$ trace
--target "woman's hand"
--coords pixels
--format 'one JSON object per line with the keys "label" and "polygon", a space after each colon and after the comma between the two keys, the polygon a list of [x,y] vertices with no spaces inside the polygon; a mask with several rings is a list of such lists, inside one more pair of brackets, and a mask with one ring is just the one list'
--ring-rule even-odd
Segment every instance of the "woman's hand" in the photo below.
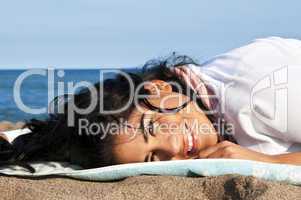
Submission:
{"label": "woman's hand", "polygon": [[225,158],[238,159],[251,160],[264,162],[275,163],[288,164],[297,165],[301,165],[301,152],[288,153],[284,154],[273,155],[269,155],[257,152],[246,148],[231,142],[227,141],[224,141],[209,147],[199,152],[199,157],[197,158]]}
{"label": "woman's hand", "polygon": [[209,92],[207,89],[206,85],[202,80],[202,78],[191,69],[185,65],[181,66],[178,66],[171,69],[169,70],[174,74],[180,79],[188,86],[193,90],[200,96],[202,101],[207,108],[211,109],[212,107],[211,103],[210,102]]}
{"label": "woman's hand", "polygon": [[199,158],[222,158],[241,159],[250,160],[266,162],[277,162],[277,160],[274,156],[261,153],[251,150],[231,142],[227,141],[224,141],[209,147],[199,152]]}

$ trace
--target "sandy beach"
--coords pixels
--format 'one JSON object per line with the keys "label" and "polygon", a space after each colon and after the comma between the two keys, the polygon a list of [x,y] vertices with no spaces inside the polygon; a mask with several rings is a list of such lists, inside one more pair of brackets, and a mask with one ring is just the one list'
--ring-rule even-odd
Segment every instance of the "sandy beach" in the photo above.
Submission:
{"label": "sandy beach", "polygon": [[24,122],[19,121],[19,122],[14,123],[9,121],[0,121],[0,132],[5,131],[18,129],[23,127],[24,126]]}
{"label": "sandy beach", "polygon": [[271,199],[292,200],[301,199],[301,188],[297,186],[289,185],[283,183],[269,182],[256,179],[257,178],[231,175],[226,176],[193,178],[185,177],[157,176],[145,176],[131,177],[121,181],[113,182],[86,182],[74,180],[58,178],[54,178],[39,180],[22,179],[10,177],[0,177],[0,191],[2,200],[18,199],[27,200],[41,200],[39,199],[56,200],[66,199],[75,200],[88,200],[104,199],[108,200],[119,199],[130,199],[134,200],[147,199],[199,199],[206,200],[229,199],[237,200],[241,199],[248,200],[252,200],[256,199],[265,200]]}

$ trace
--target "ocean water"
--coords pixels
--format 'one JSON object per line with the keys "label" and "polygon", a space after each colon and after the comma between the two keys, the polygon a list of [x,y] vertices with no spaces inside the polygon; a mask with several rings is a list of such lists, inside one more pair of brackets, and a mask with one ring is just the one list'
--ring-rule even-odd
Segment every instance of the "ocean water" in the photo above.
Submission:
{"label": "ocean water", "polygon": [[[87,81],[93,83],[100,81],[100,70],[96,69],[84,69],[80,70],[60,70],[62,71],[57,70],[50,72],[44,69],[45,75],[39,75],[35,74],[26,77],[22,83],[20,88],[20,96],[23,103],[27,106],[31,108],[39,108],[48,107],[48,75],[52,72],[54,78],[52,82],[54,89],[54,96],[58,96],[58,83],[64,84],[65,90],[64,94],[68,92],[67,88],[67,84],[71,83],[75,84],[81,81]],[[16,99],[14,95],[14,89],[16,85],[17,81],[24,73],[28,73],[28,70],[0,70],[0,121],[5,120],[14,122],[28,120],[32,118],[37,118],[39,119],[47,117],[47,113],[39,114],[33,114],[24,112],[16,102]],[[103,77],[106,78],[114,76],[112,72],[111,74],[108,73]]]}

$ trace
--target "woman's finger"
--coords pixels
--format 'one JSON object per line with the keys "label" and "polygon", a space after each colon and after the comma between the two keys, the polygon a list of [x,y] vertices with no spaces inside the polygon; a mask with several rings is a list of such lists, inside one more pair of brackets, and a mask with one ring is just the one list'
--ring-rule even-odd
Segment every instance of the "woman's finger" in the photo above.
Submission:
{"label": "woman's finger", "polygon": [[224,148],[231,145],[233,145],[235,144],[228,141],[224,141],[222,142],[221,142],[215,145],[209,147],[205,149],[200,151],[199,154],[199,158],[209,158],[207,157],[220,149]]}
{"label": "woman's finger", "polygon": [[224,151],[224,148],[219,148],[219,149],[212,153],[207,156],[207,158],[226,158],[225,155],[226,155]]}

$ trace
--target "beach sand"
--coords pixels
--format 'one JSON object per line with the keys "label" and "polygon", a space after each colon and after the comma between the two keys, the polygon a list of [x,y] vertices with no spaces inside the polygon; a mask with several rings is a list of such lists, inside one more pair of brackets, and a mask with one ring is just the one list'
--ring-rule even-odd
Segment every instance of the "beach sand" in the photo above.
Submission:
{"label": "beach sand", "polygon": [[[236,200],[242,199],[247,200],[256,199],[265,200],[269,199],[294,200],[301,199],[301,186],[290,185],[285,183],[264,181],[253,177],[247,177],[235,175],[228,175],[216,177],[199,177],[195,178],[187,177],[163,176],[144,176],[130,177],[121,181],[109,182],[93,182],[81,181],[63,178],[31,179],[26,179],[2,176],[0,178],[0,200],[20,199],[25,200],[41,200],[39,199],[56,200],[66,199],[75,200],[85,200],[102,199],[106,200],[121,199],[159,199],[187,199],[191,200],[195,199],[210,200],[222,199],[227,200],[231,199]],[[20,124],[5,123],[0,124],[0,130],[14,129],[19,128]]]}
{"label": "beach sand", "polygon": [[0,132],[11,130],[19,129],[23,127],[24,126],[24,122],[20,122],[22,121],[14,123],[9,121],[0,121]]}
{"label": "beach sand", "polygon": [[292,200],[301,199],[301,187],[286,184],[277,182],[270,182],[264,181],[251,177],[247,177],[231,175],[226,176],[193,178],[189,177],[157,176],[143,176],[131,177],[121,181],[111,182],[86,182],[68,179],[57,178],[53,178],[38,180],[33,180],[8,177],[0,177],[0,192],[2,200],[20,199],[25,200],[59,200],[63,199],[78,200],[88,200],[101,199],[105,200],[122,199],[130,199],[134,200],[147,199],[151,200],[156,199],[187,199],[191,200],[196,199],[209,200],[227,199],[240,200],[238,199],[251,200],[258,199],[265,200],[269,199],[280,200]]}

